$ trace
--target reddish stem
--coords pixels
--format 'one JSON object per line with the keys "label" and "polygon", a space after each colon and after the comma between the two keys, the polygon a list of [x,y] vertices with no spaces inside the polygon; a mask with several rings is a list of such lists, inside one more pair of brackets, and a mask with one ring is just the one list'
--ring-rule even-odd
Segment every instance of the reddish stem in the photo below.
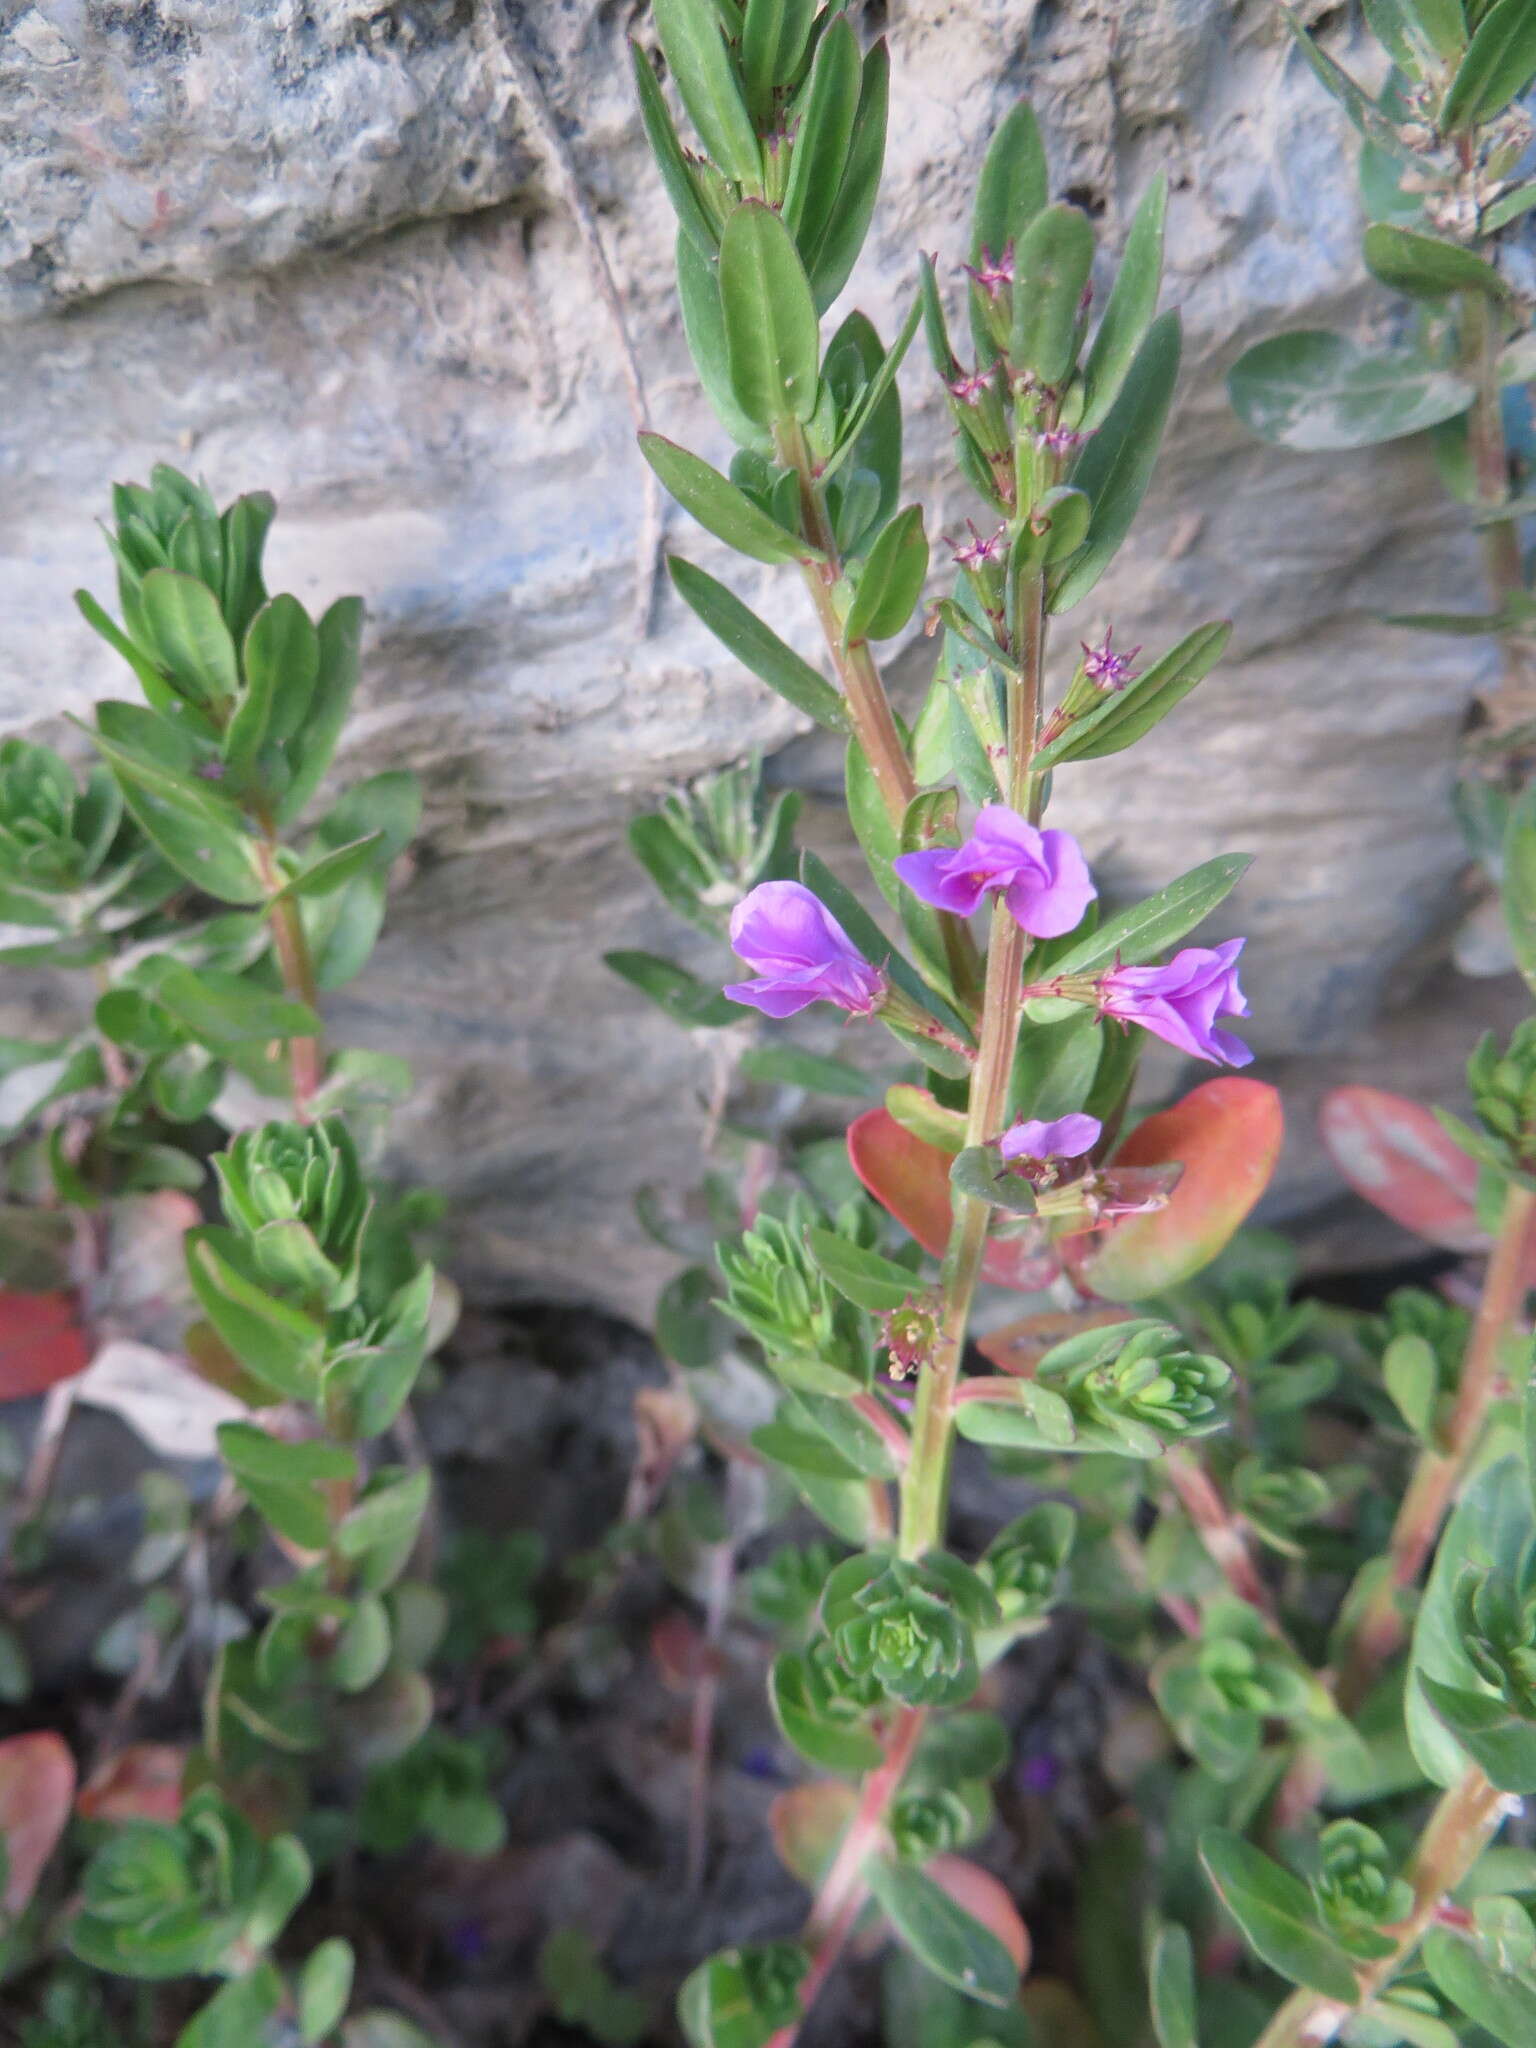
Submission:
{"label": "reddish stem", "polygon": [[810,1966],[800,1988],[802,2019],[772,2035],[766,2048],[793,2048],[803,2019],[835,1965],[868,1897],[863,1871],[869,1855],[878,1847],[887,1815],[914,1754],[926,1722],[927,1709],[910,1707],[899,1710],[885,1743],[883,1761],[864,1779],[857,1807],[837,1853],[823,1880],[801,1939],[810,1953]]}

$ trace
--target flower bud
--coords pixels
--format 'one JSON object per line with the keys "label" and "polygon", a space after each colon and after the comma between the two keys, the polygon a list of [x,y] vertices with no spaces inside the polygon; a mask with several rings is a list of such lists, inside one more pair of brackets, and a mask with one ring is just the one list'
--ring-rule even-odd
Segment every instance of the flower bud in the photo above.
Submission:
{"label": "flower bud", "polygon": [[1040,1363],[1039,1378],[1069,1400],[1078,1426],[1079,1443],[1139,1457],[1154,1457],[1172,1443],[1207,1434],[1223,1425],[1226,1414],[1225,1397],[1233,1375],[1218,1357],[1192,1352],[1183,1336],[1169,1324],[1142,1319],[1089,1331],[1053,1348]]}
{"label": "flower bud", "polygon": [[854,1675],[872,1677],[886,1695],[910,1705],[945,1705],[971,1696],[978,1679],[973,1629],[999,1620],[998,1604],[977,1574],[944,1553],[932,1553],[921,1562],[871,1553],[845,1561],[829,1578],[822,1602],[822,1620],[842,1665]]}
{"label": "flower bud", "polygon": [[356,1302],[363,1232],[372,1202],[350,1133],[339,1118],[329,1118],[310,1126],[277,1121],[240,1134],[228,1151],[214,1158],[228,1223],[247,1239],[259,1270],[275,1285],[329,1311],[346,1310]]}
{"label": "flower bud", "polygon": [[1036,1622],[1048,1612],[1058,1595],[1063,1568],[1070,1554],[1076,1531],[1076,1513],[1064,1503],[1044,1502],[1007,1526],[993,1539],[976,1570],[996,1597],[1004,1622],[1014,1624]]}
{"label": "flower bud", "polygon": [[1507,1173],[1527,1179],[1536,1174],[1536,1018],[1519,1024],[1502,1053],[1492,1032],[1484,1035],[1468,1063],[1467,1078],[1474,1109],[1488,1142],[1488,1161]]}
{"label": "flower bud", "polygon": [[1404,1919],[1413,1907],[1412,1887],[1392,1874],[1393,1860],[1380,1836],[1362,1823],[1347,1819],[1333,1822],[1323,1829],[1318,1842],[1319,1867],[1312,1888],[1324,1917],[1341,1932],[1376,1927]]}
{"label": "flower bud", "polygon": [[899,1798],[893,1807],[888,1826],[896,1854],[904,1861],[920,1864],[960,1848],[975,1832],[975,1817],[958,1791],[948,1788],[933,1792]]}
{"label": "flower bud", "polygon": [[863,1322],[858,1312],[832,1289],[805,1250],[805,1231],[818,1220],[810,1202],[798,1195],[792,1198],[782,1219],[761,1212],[750,1231],[721,1245],[717,1257],[727,1285],[723,1309],[761,1343],[771,1368],[789,1386],[809,1392],[850,1393],[870,1383],[872,1360]]}

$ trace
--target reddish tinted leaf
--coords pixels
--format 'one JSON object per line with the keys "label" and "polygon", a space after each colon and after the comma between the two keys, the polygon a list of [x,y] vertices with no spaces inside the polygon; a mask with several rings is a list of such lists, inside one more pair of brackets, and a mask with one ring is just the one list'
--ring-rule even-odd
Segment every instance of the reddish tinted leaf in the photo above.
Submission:
{"label": "reddish tinted leaf", "polygon": [[682,1613],[674,1611],[657,1620],[651,1628],[649,1640],[650,1652],[662,1682],[672,1691],[686,1694],[710,1669],[714,1656],[702,1632]]}
{"label": "reddish tinted leaf", "polygon": [[93,1351],[81,1323],[75,1296],[66,1292],[27,1294],[0,1290],[0,1402],[42,1393],[54,1385],[77,1375],[88,1365]]}
{"label": "reddish tinted leaf", "polygon": [[4,1891],[0,1901],[6,1914],[16,1916],[26,1907],[68,1820],[74,1799],[76,1775],[72,1755],[60,1736],[47,1731],[18,1735],[0,1742],[0,1839],[4,1843],[7,1867]]}
{"label": "reddish tinted leaf", "polygon": [[[950,1156],[907,1131],[882,1107],[861,1114],[848,1129],[849,1160],[866,1188],[928,1252],[941,1258],[948,1240],[951,1219]],[[1055,1255],[1032,1230],[1030,1234],[995,1239],[988,1245],[983,1264],[983,1277],[993,1284],[1031,1293],[1047,1285],[1060,1268]]]}
{"label": "reddish tinted leaf", "polygon": [[1464,1253],[1485,1250],[1489,1242],[1476,1217],[1478,1166],[1455,1145],[1429,1108],[1404,1097],[1368,1085],[1335,1088],[1324,1100],[1319,1121],[1324,1145],[1344,1179],[1362,1197],[1410,1232],[1435,1244]]}
{"label": "reddish tinted leaf", "polygon": [[853,1786],[830,1780],[800,1784],[776,1797],[769,1810],[769,1825],[777,1852],[783,1865],[808,1888],[815,1889],[828,1869],[857,1806],[857,1794]]}
{"label": "reddish tinted leaf", "polygon": [[1023,1975],[1028,1966],[1031,1950],[1030,1938],[1009,1892],[995,1876],[966,1859],[952,1854],[939,1855],[924,1866],[926,1875],[941,1887],[959,1907],[984,1926],[1004,1945]]}
{"label": "reddish tinted leaf", "polygon": [[1204,1267],[1224,1248],[1265,1190],[1273,1174],[1284,1132],[1279,1094],[1270,1084],[1225,1076],[1200,1085],[1178,1103],[1141,1123],[1114,1155],[1111,1169],[1179,1162],[1184,1170],[1165,1209],[1120,1220],[1107,1234],[1076,1239],[1067,1257],[1082,1285],[1115,1302],[1139,1300],[1180,1283]]}
{"label": "reddish tinted leaf", "polygon": [[1108,1327],[1128,1319],[1127,1312],[1116,1307],[1085,1311],[1053,1311],[1032,1315],[975,1339],[978,1352],[1002,1372],[1027,1377],[1033,1375],[1044,1353],[1057,1344],[1090,1329]]}
{"label": "reddish tinted leaf", "polygon": [[76,1810],[82,1819],[115,1822],[140,1819],[174,1823],[180,1812],[187,1750],[172,1744],[138,1742],[118,1752],[99,1766],[77,1796]]}

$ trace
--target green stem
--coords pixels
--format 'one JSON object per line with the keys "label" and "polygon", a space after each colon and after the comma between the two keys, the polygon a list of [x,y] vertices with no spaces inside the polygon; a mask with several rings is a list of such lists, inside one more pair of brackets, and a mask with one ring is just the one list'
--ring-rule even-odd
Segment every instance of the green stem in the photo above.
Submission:
{"label": "green stem", "polygon": [[[283,881],[276,858],[279,842],[275,826],[265,809],[253,813],[258,828],[257,859],[262,881],[269,893],[268,917],[272,928],[274,949],[287,993],[313,1010],[318,1010],[318,985],[299,906],[294,896],[279,896]],[[318,1038],[295,1038],[288,1041],[291,1092],[295,1117],[301,1122],[311,1121],[313,1099],[320,1086],[322,1071],[321,1048]]]}
{"label": "green stem", "polygon": [[[898,840],[910,805],[918,795],[918,784],[871,648],[866,640],[847,642],[833,593],[845,570],[802,432],[797,428],[783,439],[780,458],[798,474],[802,527],[825,559],[806,567],[804,574],[829,655],[840,682],[854,737],[866,757]],[[974,1002],[982,975],[973,937],[964,921],[944,912],[939,922],[952,984],[963,1005]]]}
{"label": "green stem", "polygon": [[1314,2048],[1337,2039],[1346,2023],[1383,1991],[1408,1964],[1427,1930],[1433,1923],[1444,1899],[1463,1879],[1499,1827],[1504,1811],[1504,1796],[1475,1768],[1441,1797],[1425,1829],[1407,1875],[1413,1891],[1413,1907],[1407,1916],[1391,1930],[1395,1945],[1388,1955],[1360,1969],[1357,2001],[1347,2005],[1310,1989],[1296,1990],[1275,2015],[1254,2048]]}

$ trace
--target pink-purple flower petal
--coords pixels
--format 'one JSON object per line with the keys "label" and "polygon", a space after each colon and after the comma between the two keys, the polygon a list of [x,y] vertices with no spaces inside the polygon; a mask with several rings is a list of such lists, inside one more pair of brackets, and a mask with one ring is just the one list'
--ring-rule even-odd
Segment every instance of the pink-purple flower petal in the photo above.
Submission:
{"label": "pink-purple flower petal", "polygon": [[789,1016],[822,999],[852,1014],[869,1014],[878,1006],[886,991],[885,975],[863,958],[831,913],[810,890],[793,880],[761,883],[736,905],[730,924],[731,945],[760,978],[724,987],[728,998],[777,1019]]}
{"label": "pink-purple flower petal", "polygon": [[1002,893],[1011,915],[1024,931],[1037,939],[1061,936],[1075,928],[1096,893],[1083,851],[1069,833],[1035,827],[1006,805],[996,804],[982,808],[970,837],[958,848],[931,849],[896,857],[894,870],[922,901],[959,916],[970,916],[988,892]]}
{"label": "pink-purple flower petal", "polygon": [[1239,985],[1237,962],[1246,941],[1239,937],[1213,949],[1185,948],[1165,965],[1115,968],[1100,979],[1100,1003],[1105,1014],[1142,1027],[1185,1053],[1216,1063],[1239,1067],[1249,1063],[1254,1054],[1241,1039],[1216,1027],[1223,1019],[1248,1016],[1250,1009]]}

